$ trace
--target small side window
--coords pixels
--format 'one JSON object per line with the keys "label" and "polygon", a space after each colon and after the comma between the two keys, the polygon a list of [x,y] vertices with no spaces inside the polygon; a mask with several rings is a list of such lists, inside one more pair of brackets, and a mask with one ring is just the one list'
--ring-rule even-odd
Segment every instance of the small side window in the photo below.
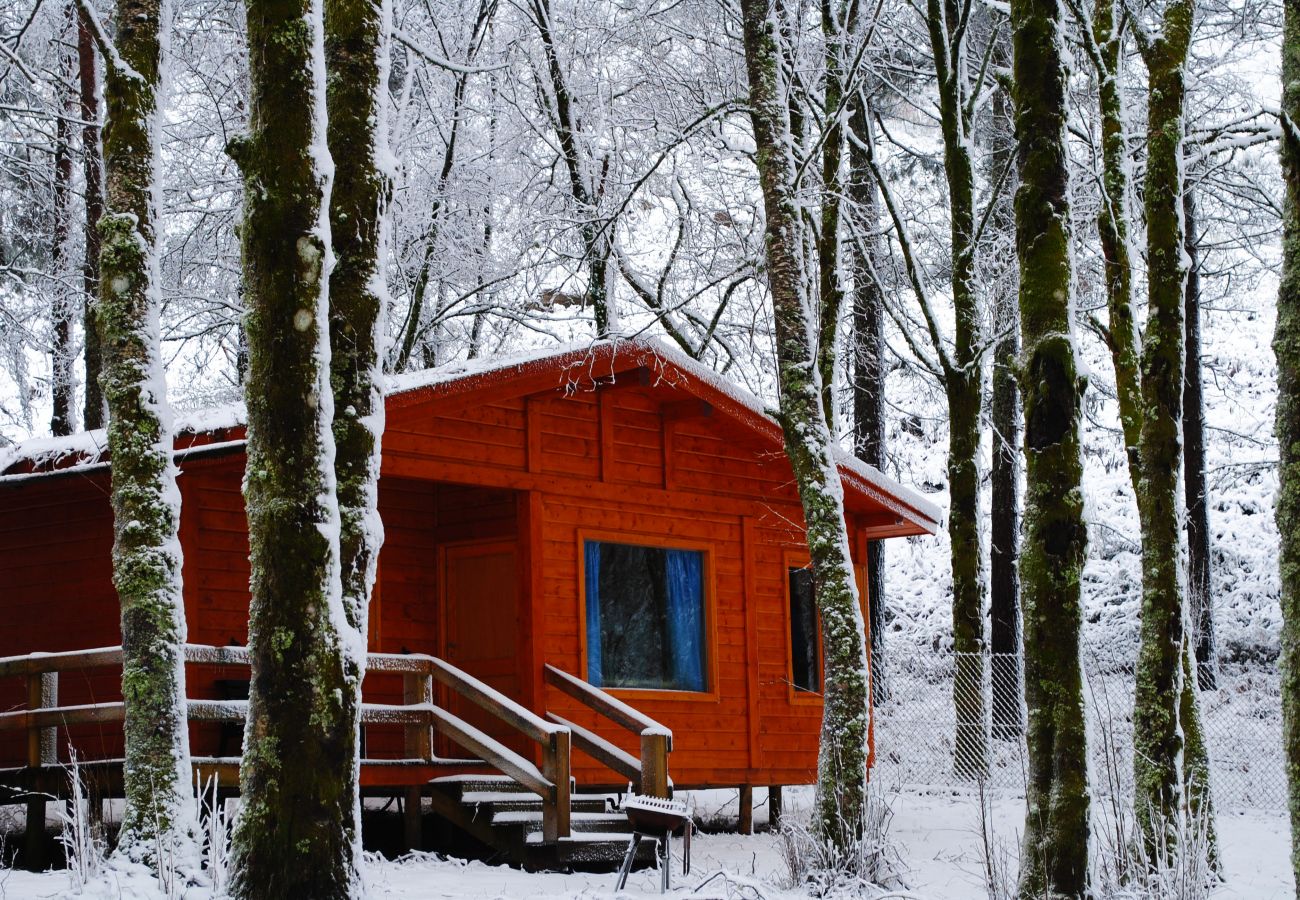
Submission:
{"label": "small side window", "polygon": [[820,648],[819,627],[811,569],[805,567],[788,569],[788,587],[790,610],[791,677],[794,688],[800,692],[820,693],[822,689],[822,665]]}

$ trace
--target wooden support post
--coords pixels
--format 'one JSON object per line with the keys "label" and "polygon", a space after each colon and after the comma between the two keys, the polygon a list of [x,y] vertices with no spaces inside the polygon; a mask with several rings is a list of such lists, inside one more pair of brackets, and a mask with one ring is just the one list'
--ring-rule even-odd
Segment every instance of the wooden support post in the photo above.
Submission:
{"label": "wooden support post", "polygon": [[[24,858],[26,867],[33,871],[42,871],[47,865],[45,824],[46,812],[46,801],[42,799],[28,799],[26,812]],[[33,768],[57,763],[57,728],[28,728],[27,764]],[[29,710],[58,707],[58,673],[41,673],[28,676],[27,706]]]}
{"label": "wooden support post", "polygon": [[753,817],[753,785],[741,785],[739,791],[739,833],[746,835],[754,834]]}
{"label": "wooden support post", "polygon": [[[422,787],[418,785],[405,787],[403,797],[403,841],[405,850],[422,850]],[[432,759],[432,736],[430,719],[425,718],[422,722],[405,726],[405,754],[408,759],[420,759],[428,761]],[[409,673],[403,675],[403,701],[407,706],[432,704],[433,693],[431,672]]]}
{"label": "wooden support post", "polygon": [[641,734],[641,793],[647,796],[666,798],[670,797],[668,781],[668,763],[667,759],[670,748],[670,735],[661,731],[647,730]]}
{"label": "wooden support post", "polygon": [[769,824],[773,831],[777,830],[780,826],[783,815],[782,792],[782,786],[779,785],[769,786],[768,806],[769,808]]}
{"label": "wooden support post", "polygon": [[560,839],[569,837],[571,832],[571,776],[570,772],[571,734],[566,730],[553,733],[543,751],[543,775],[555,785],[551,796],[543,800],[543,842],[554,843]]}

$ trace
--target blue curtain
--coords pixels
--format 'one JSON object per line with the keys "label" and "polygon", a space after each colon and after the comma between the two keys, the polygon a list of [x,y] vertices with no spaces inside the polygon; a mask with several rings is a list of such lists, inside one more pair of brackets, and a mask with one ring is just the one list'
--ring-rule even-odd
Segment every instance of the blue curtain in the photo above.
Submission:
{"label": "blue curtain", "polygon": [[706,689],[704,670],[703,633],[702,555],[699,551],[666,550],[668,590],[668,634],[671,656],[673,686],[679,690],[702,691]]}
{"label": "blue curtain", "polygon": [[600,578],[600,543],[588,540],[585,544],[585,571],[588,674],[587,679],[590,684],[599,687],[603,682],[603,665],[601,647],[601,616],[599,590]]}

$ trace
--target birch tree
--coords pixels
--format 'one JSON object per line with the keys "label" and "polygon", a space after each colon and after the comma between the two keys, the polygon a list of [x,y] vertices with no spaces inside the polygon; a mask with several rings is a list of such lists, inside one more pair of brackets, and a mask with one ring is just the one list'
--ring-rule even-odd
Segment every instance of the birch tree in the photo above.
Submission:
{"label": "birch tree", "polygon": [[1024,627],[1028,762],[1027,807],[1018,892],[1021,899],[1085,897],[1089,889],[1090,801],[1080,643],[1082,622],[1081,577],[1086,551],[1080,434],[1084,380],[1076,355],[1071,307],[1072,279],[1069,170],[1066,137],[1067,110],[1062,8],[1058,0],[1012,0],[1010,11],[1018,185],[1015,204],[1022,346],[1021,379],[1025,427],[1026,497],[1020,566]]}
{"label": "birch tree", "polygon": [[802,503],[825,654],[824,703],[814,820],[818,834],[844,852],[858,836],[864,811],[869,703],[864,624],[852,571],[841,484],[835,462],[835,446],[825,418],[816,355],[815,325],[807,285],[795,179],[789,106],[783,90],[783,61],[776,18],[769,0],[742,0],[741,7],[750,107],[766,219],[765,234],[768,282],[772,295],[780,401],[779,417]]}
{"label": "birch tree", "polygon": [[248,434],[245,494],[250,538],[251,592],[249,632],[252,678],[240,785],[242,802],[232,844],[232,895],[243,900],[290,897],[349,898],[361,895],[357,856],[356,723],[347,711],[359,674],[347,661],[361,651],[345,610],[340,571],[340,515],[335,489],[334,401],[330,383],[329,279],[333,261],[330,220],[332,162],[328,149],[322,0],[247,0],[247,35],[251,92],[249,133],[229,146],[244,178],[243,262],[249,368],[246,383]]}
{"label": "birch tree", "polygon": [[1281,45],[1282,84],[1280,117],[1282,126],[1281,154],[1284,183],[1282,264],[1273,347],[1278,366],[1278,392],[1276,431],[1280,452],[1279,487],[1276,517],[1280,539],[1280,597],[1283,620],[1281,639],[1281,679],[1283,726],[1283,750],[1288,782],[1293,871],[1300,886],[1300,0],[1284,0],[1284,27]]}
{"label": "birch tree", "polygon": [[[168,0],[118,0],[113,45],[95,24],[106,63],[104,149],[105,212],[98,225],[100,239],[99,280],[103,286],[96,318],[102,353],[101,387],[107,406],[114,523],[113,578],[121,606],[125,748],[124,771],[126,806],[116,854],[158,869],[166,864],[191,875],[198,873],[197,831],[192,802],[183,650],[186,632],[181,580],[180,502],[161,348],[158,249],[157,169],[162,106],[166,91],[171,8]],[[89,23],[95,23],[93,7],[82,0],[82,12]]]}

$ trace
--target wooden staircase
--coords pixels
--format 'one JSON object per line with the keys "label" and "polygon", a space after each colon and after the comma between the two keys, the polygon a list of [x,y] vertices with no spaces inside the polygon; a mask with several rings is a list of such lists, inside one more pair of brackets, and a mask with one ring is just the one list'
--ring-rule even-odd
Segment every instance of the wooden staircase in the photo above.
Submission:
{"label": "wooden staircase", "polygon": [[[478,842],[478,854],[533,869],[568,868],[608,870],[620,864],[632,834],[625,814],[616,808],[614,795],[599,793],[575,793],[571,795],[570,835],[548,843],[543,832],[543,812],[540,799],[506,776],[450,776],[431,780],[425,793],[435,814]],[[648,846],[638,855],[643,863],[653,861]]]}
{"label": "wooden staircase", "polygon": [[[631,836],[626,820],[607,793],[575,793],[570,762],[571,749],[586,754],[619,776],[610,783],[630,783],[646,796],[669,797],[668,755],[672,746],[672,732],[639,711],[577,677],[547,664],[543,672],[546,683],[598,714],[602,720],[639,736],[639,757],[594,732],[550,712],[543,717],[441,659],[419,654],[370,654],[367,672],[398,674],[403,678],[403,704],[362,703],[361,722],[403,726],[406,758],[361,760],[361,787],[368,796],[403,797],[405,847],[426,847],[422,800],[428,799],[436,816],[452,826],[451,844],[459,832],[480,845],[474,855],[506,860],[532,868],[560,867],[617,868]],[[27,708],[0,712],[0,731],[27,732],[27,766],[0,770],[0,803],[29,803],[29,822],[43,823],[46,798],[67,796],[67,776],[59,761],[57,730],[79,724],[111,725],[124,720],[122,701],[82,705],[59,704],[59,675],[122,666],[121,647],[0,659],[0,678],[22,678],[27,682]],[[446,687],[535,744],[534,753],[519,753],[434,702],[435,683]],[[191,721],[239,724],[246,719],[248,700],[189,700],[186,713]],[[246,648],[185,645],[186,662],[193,666],[248,666],[250,661]],[[220,788],[238,789],[238,757],[207,757],[192,759],[199,782],[214,778]],[[121,796],[121,760],[98,760],[84,764],[102,770],[97,797]],[[445,759],[432,752],[436,733],[466,752],[466,758]],[[28,843],[34,847],[45,835],[29,828]]]}

